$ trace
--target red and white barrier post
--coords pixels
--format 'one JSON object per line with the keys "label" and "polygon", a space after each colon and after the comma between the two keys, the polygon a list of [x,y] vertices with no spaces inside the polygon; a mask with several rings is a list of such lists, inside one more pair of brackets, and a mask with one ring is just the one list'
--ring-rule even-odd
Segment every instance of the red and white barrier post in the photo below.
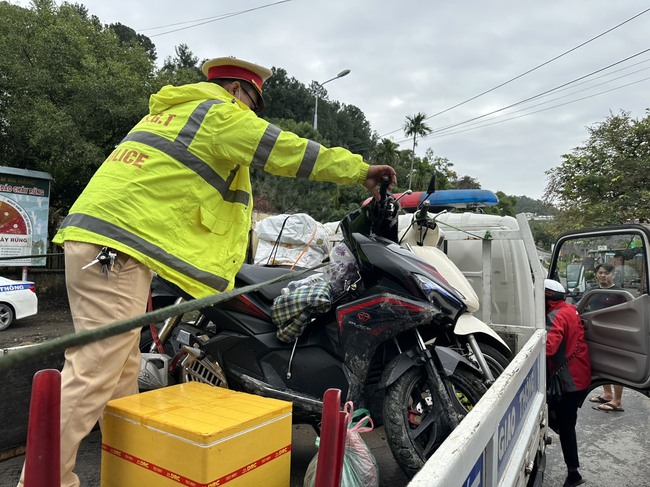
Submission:
{"label": "red and white barrier post", "polygon": [[315,478],[315,487],[340,487],[342,473],[347,427],[349,420],[349,414],[341,409],[341,391],[337,389],[328,389],[325,393],[323,399],[323,407],[320,439]]}
{"label": "red and white barrier post", "polygon": [[25,487],[58,487],[60,483],[60,422],[61,376],[59,371],[54,369],[46,369],[36,373],[33,377],[27,438],[24,480]]}

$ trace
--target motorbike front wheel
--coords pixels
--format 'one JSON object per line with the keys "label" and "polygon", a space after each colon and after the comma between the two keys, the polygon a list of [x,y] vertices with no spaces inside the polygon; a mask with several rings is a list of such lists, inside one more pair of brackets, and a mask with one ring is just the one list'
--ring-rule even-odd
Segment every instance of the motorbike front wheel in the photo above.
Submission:
{"label": "motorbike front wheel", "polygon": [[[427,381],[427,375],[424,367],[410,368],[387,389],[384,404],[384,424],[388,443],[392,453],[400,467],[409,478],[415,475],[451,432],[446,418],[434,415],[433,402],[436,396],[431,394]],[[479,373],[460,363],[452,375],[443,379],[447,381],[448,388],[453,391],[452,401],[458,413],[464,416],[479,400],[486,390]]]}
{"label": "motorbike front wheel", "polygon": [[[487,364],[495,379],[501,375],[510,362],[510,359],[504,355],[492,346],[479,341],[478,344],[480,349],[483,354]],[[472,356],[472,361],[474,361]]]}

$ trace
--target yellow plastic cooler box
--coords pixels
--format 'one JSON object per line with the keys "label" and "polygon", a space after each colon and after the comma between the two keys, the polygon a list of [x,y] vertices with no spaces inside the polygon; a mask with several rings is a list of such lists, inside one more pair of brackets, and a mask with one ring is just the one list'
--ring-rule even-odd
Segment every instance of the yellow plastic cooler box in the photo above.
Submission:
{"label": "yellow plastic cooler box", "polygon": [[104,413],[102,435],[101,487],[166,487],[191,486],[195,487],[288,486],[290,482],[291,422],[291,403],[233,391],[195,382],[190,382],[110,401]]}

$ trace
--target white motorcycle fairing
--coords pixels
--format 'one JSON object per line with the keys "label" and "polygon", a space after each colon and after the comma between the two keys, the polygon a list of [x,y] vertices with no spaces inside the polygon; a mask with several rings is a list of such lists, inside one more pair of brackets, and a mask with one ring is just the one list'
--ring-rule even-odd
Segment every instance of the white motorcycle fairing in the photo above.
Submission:
{"label": "white motorcycle fairing", "polygon": [[505,347],[509,351],[511,351],[506,343],[493,329],[470,313],[464,313],[458,318],[453,332],[457,335],[486,334],[493,338]]}

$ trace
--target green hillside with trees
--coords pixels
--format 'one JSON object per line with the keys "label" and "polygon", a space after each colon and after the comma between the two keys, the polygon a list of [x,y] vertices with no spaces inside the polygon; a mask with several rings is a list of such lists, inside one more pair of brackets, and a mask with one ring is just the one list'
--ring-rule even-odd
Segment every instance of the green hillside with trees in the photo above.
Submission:
{"label": "green hillside with trees", "polygon": [[[0,137],[0,165],[50,172],[54,178],[51,194],[51,213],[54,220],[65,214],[94,172],[128,131],[147,112],[148,96],[167,84],[184,84],[203,80],[200,67],[204,60],[197,58],[185,44],[177,46],[175,56],[159,63],[153,42],[122,23],[105,25],[82,5],[36,0],[28,9],[0,1]],[[566,155],[558,168],[551,171],[544,201],[504,194],[496,189],[500,205],[484,210],[506,216],[522,212],[556,216],[556,221],[533,225],[539,243],[547,246],[559,232],[566,229],[647,218],[650,202],[645,166],[650,163],[649,145],[650,117],[635,121],[623,112],[589,130],[589,142]],[[316,83],[307,86],[279,67],[273,67],[274,75],[265,86],[266,110],[263,117],[282,128],[327,145],[345,147],[374,163],[392,165],[399,175],[396,191],[425,189],[434,170],[437,175],[438,189],[481,188],[478,179],[458,172],[451,161],[429,149],[422,155],[417,155],[417,139],[430,133],[425,112],[405,116],[403,132],[412,147],[404,149],[390,139],[380,139],[359,107],[330,100],[325,89]],[[258,171],[253,174],[254,195],[257,210],[268,212],[305,212],[322,221],[336,220],[357,206],[369,193],[360,186],[346,187],[300,180],[287,181]],[[312,126],[315,94],[319,94],[318,131]]]}

